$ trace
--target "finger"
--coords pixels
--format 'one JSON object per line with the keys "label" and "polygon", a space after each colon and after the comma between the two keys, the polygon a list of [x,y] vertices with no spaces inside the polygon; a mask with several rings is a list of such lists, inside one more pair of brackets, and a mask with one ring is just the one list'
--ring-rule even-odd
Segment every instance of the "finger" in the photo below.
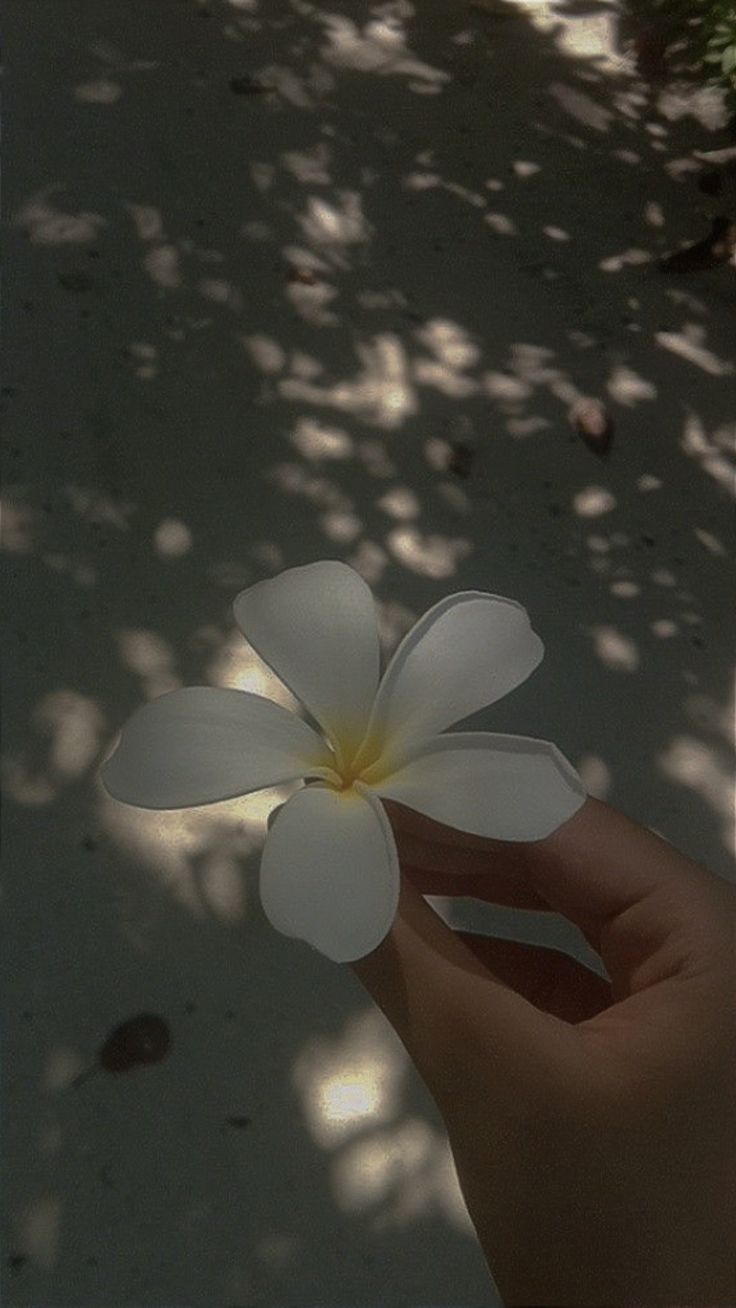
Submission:
{"label": "finger", "polygon": [[436,848],[428,851],[414,851],[414,855],[427,860],[427,866],[406,860],[400,851],[400,861],[402,869],[416,889],[423,895],[438,895],[450,897],[470,897],[500,906],[552,913],[549,903],[530,887],[527,877],[523,880],[503,872],[495,873],[491,867],[484,872],[476,873],[449,872],[440,867],[429,865],[430,856],[437,865],[443,855]]}
{"label": "finger", "polygon": [[[399,850],[430,866],[441,864],[444,874],[476,875],[482,896],[500,904],[504,886],[515,885],[520,889],[516,905],[522,907],[521,894],[536,894],[549,908],[572,920],[603,960],[617,1000],[696,962],[706,964],[713,937],[706,924],[729,910],[722,901],[731,894],[731,914],[735,890],[655,834],[599,800],[589,798],[577,813],[542,842],[495,842],[444,827],[419,814],[392,804],[388,812]],[[487,890],[483,893],[484,865]]]}
{"label": "finger", "polygon": [[500,982],[510,987],[541,1010],[569,1023],[578,1023],[596,1016],[614,1002],[610,983],[565,952],[552,948],[496,937],[490,937],[464,931],[454,932],[489,972]]}
{"label": "finger", "polygon": [[381,800],[391,824],[401,863],[419,889],[426,894],[467,895],[496,904],[539,911],[554,911],[548,900],[532,885],[529,864],[529,844],[485,839],[448,827],[393,801]]}
{"label": "finger", "polygon": [[[568,1060],[579,1054],[575,1027],[565,1025],[518,993],[511,983],[510,952],[502,943],[498,951],[499,971],[496,975],[488,948],[487,957],[478,957],[482,947],[450,929],[402,873],[399,906],[392,928],[375,951],[349,964],[396,1031],[443,1112],[460,1113],[474,1077],[481,1075],[493,1102],[506,1105],[534,1098],[540,1085],[558,1085],[569,1072]],[[517,963],[517,980],[522,970]]]}

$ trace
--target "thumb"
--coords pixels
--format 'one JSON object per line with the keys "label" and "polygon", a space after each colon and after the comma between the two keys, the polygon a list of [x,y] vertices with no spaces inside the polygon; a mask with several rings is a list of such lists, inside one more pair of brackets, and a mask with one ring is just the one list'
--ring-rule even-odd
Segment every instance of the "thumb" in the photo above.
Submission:
{"label": "thumb", "polygon": [[569,1059],[577,1046],[575,1027],[541,1010],[486,967],[479,954],[430,907],[402,870],[399,906],[390,932],[373,952],[349,964],[398,1035],[444,1115],[460,1112],[467,1095],[477,1096],[478,1075],[486,1082],[484,1092],[505,1104],[527,1100],[541,1084],[547,1097],[556,1078],[569,1075]]}

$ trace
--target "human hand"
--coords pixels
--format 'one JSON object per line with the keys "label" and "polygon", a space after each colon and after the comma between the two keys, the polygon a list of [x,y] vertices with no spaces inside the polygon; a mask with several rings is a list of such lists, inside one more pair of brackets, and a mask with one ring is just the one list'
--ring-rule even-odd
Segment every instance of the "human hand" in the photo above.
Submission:
{"label": "human hand", "polygon": [[[600,1308],[733,1308],[736,1303],[736,889],[614,809],[590,797],[573,817],[545,840],[521,844],[488,840],[445,827],[392,801],[384,801],[399,851],[403,884],[395,925],[376,950],[350,965],[402,1040],[444,1118],[463,1196],[504,1304]],[[575,923],[604,962],[610,983],[560,951],[453,930],[426,904],[423,894],[469,895],[501,905],[562,913]]]}

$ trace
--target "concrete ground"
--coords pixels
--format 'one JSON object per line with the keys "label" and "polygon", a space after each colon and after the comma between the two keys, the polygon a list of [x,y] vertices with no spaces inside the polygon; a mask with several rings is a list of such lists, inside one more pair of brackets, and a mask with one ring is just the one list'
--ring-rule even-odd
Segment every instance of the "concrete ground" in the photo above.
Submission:
{"label": "concrete ground", "polygon": [[[445,1306],[488,1308],[499,1303],[459,1193],[440,1117],[400,1044],[350,971],[272,930],[258,902],[258,867],[268,813],[294,786],[203,809],[156,815],[110,801],[95,776],[120,727],[140,702],[183,684],[241,686],[295,704],[236,631],[230,606],[239,589],[281,569],[327,557],[349,561],[374,587],[386,653],[426,609],[447,593],[478,587],[523,601],[546,645],[546,660],[525,686],[466,725],[551,738],[579,769],[589,788],[726,877],[733,878],[734,266],[668,277],[657,258],[705,235],[714,216],[735,211],[728,178],[718,195],[698,188],[702,153],[730,146],[722,98],[674,70],[647,82],[621,37],[616,3],[308,3],[297,0],[41,0],[6,3],[5,284],[3,546],[7,580],[4,632],[4,1171],[3,1302],[15,1308]],[[555,916],[434,901],[449,921],[500,935],[559,945],[600,969],[576,929]],[[172,1032],[169,1054],[156,1064],[76,1082],[114,1028],[141,1011],[160,1015]],[[593,451],[570,423],[568,409],[584,395],[604,401],[615,428],[607,458]]]}

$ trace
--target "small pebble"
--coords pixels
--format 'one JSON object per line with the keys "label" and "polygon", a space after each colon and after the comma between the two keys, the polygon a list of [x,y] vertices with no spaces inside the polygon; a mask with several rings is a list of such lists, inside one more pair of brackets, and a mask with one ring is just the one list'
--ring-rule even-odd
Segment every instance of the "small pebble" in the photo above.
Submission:
{"label": "small pebble", "polygon": [[583,398],[571,407],[569,417],[572,424],[589,447],[601,457],[607,454],[613,434],[613,424],[605,407],[601,401],[593,398]]}

